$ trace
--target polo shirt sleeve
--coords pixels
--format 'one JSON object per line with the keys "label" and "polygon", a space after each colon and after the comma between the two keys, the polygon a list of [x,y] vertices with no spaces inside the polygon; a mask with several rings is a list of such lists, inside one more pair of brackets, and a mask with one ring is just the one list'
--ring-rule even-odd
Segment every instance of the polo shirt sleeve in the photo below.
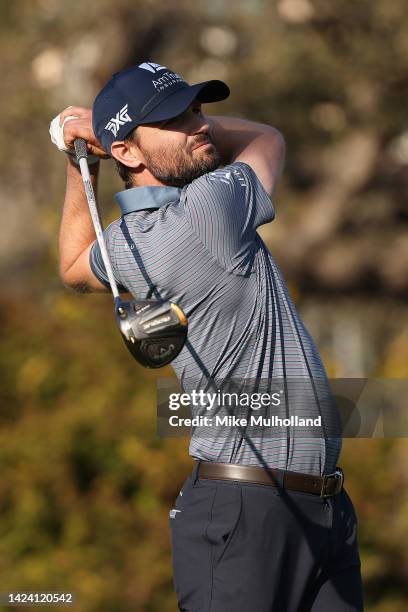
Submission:
{"label": "polo shirt sleeve", "polygon": [[185,211],[192,229],[212,254],[217,258],[224,268],[239,274],[246,274],[251,266],[256,249],[257,228],[273,220],[275,215],[271,200],[252,168],[244,162],[234,162],[234,163],[200,177],[191,183],[185,191]]}
{"label": "polo shirt sleeve", "polygon": [[[122,283],[119,277],[115,263],[115,236],[118,229],[117,221],[113,221],[103,232],[104,237],[112,268],[114,277],[117,283],[119,292],[128,292],[128,290]],[[96,239],[91,248],[89,259],[90,266],[94,275],[98,278],[98,280],[108,288],[110,288],[109,280],[103,260],[100,248]]]}

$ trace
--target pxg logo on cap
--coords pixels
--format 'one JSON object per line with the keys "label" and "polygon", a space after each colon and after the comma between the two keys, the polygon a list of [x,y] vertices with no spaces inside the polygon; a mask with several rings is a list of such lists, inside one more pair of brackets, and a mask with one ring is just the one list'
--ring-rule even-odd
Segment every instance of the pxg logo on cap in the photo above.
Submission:
{"label": "pxg logo on cap", "polygon": [[213,80],[204,82],[191,86],[176,73],[159,64],[146,61],[137,66],[133,66],[118,73],[114,74],[95,99],[93,106],[93,130],[107,153],[111,155],[111,145],[116,140],[122,140],[138,125],[158,122],[170,119],[182,113],[197,98],[203,103],[219,101],[225,99],[230,93],[227,85],[223,81]]}
{"label": "pxg logo on cap", "polygon": [[131,122],[132,120],[128,113],[128,103],[116,114],[116,116],[111,118],[105,127],[105,129],[110,130],[116,137],[119,128],[127,122]]}

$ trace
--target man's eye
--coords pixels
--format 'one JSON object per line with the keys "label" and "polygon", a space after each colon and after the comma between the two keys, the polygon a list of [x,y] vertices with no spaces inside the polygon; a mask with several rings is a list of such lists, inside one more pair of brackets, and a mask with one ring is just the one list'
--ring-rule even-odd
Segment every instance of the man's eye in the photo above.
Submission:
{"label": "man's eye", "polygon": [[162,127],[168,127],[168,126],[176,124],[180,119],[180,116],[176,116],[163,122],[161,126]]}
{"label": "man's eye", "polygon": [[201,115],[202,113],[201,106],[199,107],[193,107],[187,108],[184,112],[179,115],[165,121],[161,124],[161,128],[168,127],[170,127],[176,125],[180,122],[180,123],[187,119],[189,114],[190,110],[195,114],[197,114]]}

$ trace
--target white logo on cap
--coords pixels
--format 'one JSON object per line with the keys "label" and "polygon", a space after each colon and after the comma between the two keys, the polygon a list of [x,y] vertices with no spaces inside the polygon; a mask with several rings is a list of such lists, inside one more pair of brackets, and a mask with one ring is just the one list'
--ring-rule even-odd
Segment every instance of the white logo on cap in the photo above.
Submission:
{"label": "white logo on cap", "polygon": [[152,62],[147,62],[140,64],[138,67],[149,71],[153,73],[166,69],[166,67],[160,65]]}
{"label": "white logo on cap", "polygon": [[182,82],[186,82],[176,73],[167,71],[161,76],[156,80],[152,80],[153,85],[157,91],[162,91],[167,88],[173,85]]}
{"label": "white logo on cap", "polygon": [[116,117],[112,117],[107,124],[104,129],[111,131],[116,138],[119,128],[127,122],[131,122],[132,120],[128,113],[128,104],[126,104],[117,114],[116,112]]}

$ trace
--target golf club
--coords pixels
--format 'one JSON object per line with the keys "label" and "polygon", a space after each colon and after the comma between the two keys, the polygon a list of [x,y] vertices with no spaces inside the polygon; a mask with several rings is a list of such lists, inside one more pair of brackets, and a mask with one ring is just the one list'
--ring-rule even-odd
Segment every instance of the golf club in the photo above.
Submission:
{"label": "golf club", "polygon": [[87,148],[85,140],[77,138],[74,142],[76,156],[79,164],[89,208],[95,231],[111,289],[114,299],[116,320],[123,339],[132,356],[142,365],[149,368],[158,368],[167,365],[179,354],[183,347],[187,336],[188,321],[182,309],[176,304],[163,300],[139,300],[123,301],[120,297],[106,247],[93,188],[91,183],[87,158]]}

